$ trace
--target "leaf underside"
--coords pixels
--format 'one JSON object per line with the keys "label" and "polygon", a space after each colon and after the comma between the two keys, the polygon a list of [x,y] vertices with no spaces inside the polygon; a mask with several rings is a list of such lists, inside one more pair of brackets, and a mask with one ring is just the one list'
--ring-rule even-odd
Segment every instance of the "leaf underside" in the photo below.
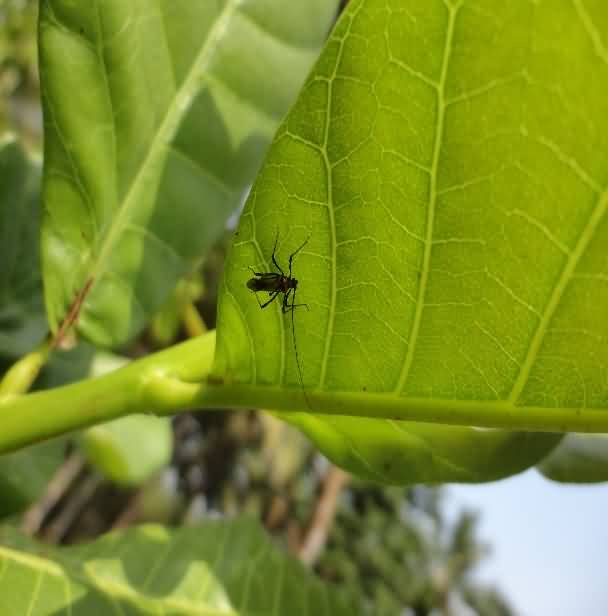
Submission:
{"label": "leaf underside", "polygon": [[[380,393],[390,399],[404,397],[493,404],[500,400],[509,413],[524,407],[608,409],[608,219],[608,35],[608,6],[593,0],[561,0],[554,3],[436,0],[357,0],[350,2],[296,104],[279,131],[246,206],[228,264],[219,316],[217,369],[242,383],[300,388],[290,322],[276,306],[261,311],[245,285],[247,267],[271,272],[270,255],[278,228],[277,260],[285,267],[289,255],[309,234],[311,239],[294,261],[299,300],[310,307],[295,314],[295,331],[305,390],[314,391]],[[544,456],[560,437],[425,426],[402,422],[329,418],[311,414],[299,423],[335,461],[380,480],[465,481],[497,478],[525,468]]]}

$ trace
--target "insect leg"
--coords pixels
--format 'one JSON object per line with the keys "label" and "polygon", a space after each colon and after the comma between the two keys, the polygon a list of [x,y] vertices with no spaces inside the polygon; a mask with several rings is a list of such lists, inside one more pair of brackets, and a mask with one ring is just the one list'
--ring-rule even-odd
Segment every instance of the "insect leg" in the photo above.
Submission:
{"label": "insect leg", "polygon": [[276,249],[278,241],[278,227],[277,229],[277,234],[276,232],[275,242],[273,250],[271,257],[273,263],[278,270],[281,274],[284,277],[284,273],[282,269],[278,263],[275,257]]}
{"label": "insect leg", "polygon": [[[301,307],[306,307],[307,311],[309,309],[308,305],[304,303],[295,304],[296,291],[290,288],[283,298],[282,307],[282,313],[293,312],[294,308]],[[292,291],[293,290],[292,302],[290,303],[288,302],[288,298]]]}
{"label": "insect leg", "polygon": [[288,303],[288,299],[293,289],[289,288],[287,292],[284,294],[282,302],[282,312],[285,313],[289,311],[289,308],[290,304]]}
{"label": "insect leg", "polygon": [[259,299],[256,292],[256,297],[260,306],[262,309],[266,307],[274,301],[278,296],[281,292],[281,290],[278,290],[273,292],[269,300],[262,304],[259,300]]}
{"label": "insect leg", "polygon": [[292,276],[292,263],[294,258],[299,252],[308,242],[310,238],[310,234],[309,236],[296,250],[290,255],[289,260],[289,278],[293,277]]}

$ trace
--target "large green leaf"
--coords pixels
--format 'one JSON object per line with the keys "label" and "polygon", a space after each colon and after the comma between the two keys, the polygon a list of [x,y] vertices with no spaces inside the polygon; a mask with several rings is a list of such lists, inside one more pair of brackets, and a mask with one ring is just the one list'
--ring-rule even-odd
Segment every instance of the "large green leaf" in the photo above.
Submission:
{"label": "large green leaf", "polygon": [[[110,614],[165,614],[175,616],[260,616],[272,614],[276,616],[336,616],[357,613],[340,593],[317,580],[297,562],[281,554],[253,520],[242,519],[231,521],[211,521],[199,526],[172,531],[160,526],[148,525],[124,532],[112,533],[90,544],[60,549],[33,543],[5,527],[1,542],[12,547],[0,548],[0,612],[4,616],[53,616],[63,613],[79,616],[106,616]],[[33,553],[13,550],[12,546]]]}
{"label": "large green leaf", "polygon": [[79,311],[79,330],[92,341],[105,345],[117,345],[132,337],[159,308],[178,279],[217,238],[255,173],[276,126],[297,92],[326,35],[338,0],[286,4],[280,0],[223,0],[215,3],[204,0],[100,0],[94,3],[69,0],[42,0],[40,4],[40,64],[45,122],[45,146],[43,256],[46,302],[51,327],[55,332],[68,313],[71,321]]}
{"label": "large green leaf", "polygon": [[[399,404],[420,404],[435,421],[434,407],[447,419],[450,407],[471,419],[496,412],[515,424],[524,407],[546,408],[545,417],[560,408],[608,409],[608,258],[608,5],[602,2],[559,0],[549,3],[485,0],[355,0],[350,2],[295,106],[278,133],[243,214],[238,235],[230,255],[220,307],[216,371],[239,383],[300,389],[290,314],[282,315],[278,303],[262,311],[246,285],[248,265],[261,272],[273,269],[270,258],[278,229],[277,259],[286,268],[288,255],[310,235],[310,241],[294,259],[293,274],[298,280],[297,300],[310,306],[293,314],[304,387],[314,401],[315,393],[346,392],[339,408],[347,415],[349,403],[387,418]],[[542,457],[557,441],[557,437],[417,426],[405,423],[319,417],[306,420],[308,433],[349,468],[386,480],[480,480],[510,474]]]}
{"label": "large green leaf", "polygon": [[0,355],[13,358],[18,357],[32,350],[43,338],[47,330],[46,320],[43,308],[38,243],[40,212],[40,165],[31,161],[12,137],[5,137],[0,144],[0,261],[2,265],[0,272]]}

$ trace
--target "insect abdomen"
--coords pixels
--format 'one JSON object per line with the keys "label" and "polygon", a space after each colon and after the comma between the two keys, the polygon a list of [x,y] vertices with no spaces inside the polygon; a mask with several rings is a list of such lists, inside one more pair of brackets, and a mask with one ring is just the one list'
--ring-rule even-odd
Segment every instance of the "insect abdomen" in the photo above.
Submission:
{"label": "insect abdomen", "polygon": [[252,278],[247,281],[247,287],[251,290],[255,292],[257,292],[263,290],[258,279]]}
{"label": "insect abdomen", "polygon": [[281,288],[280,281],[280,277],[261,277],[257,278],[252,278],[247,281],[247,287],[251,290],[255,292],[273,292]]}

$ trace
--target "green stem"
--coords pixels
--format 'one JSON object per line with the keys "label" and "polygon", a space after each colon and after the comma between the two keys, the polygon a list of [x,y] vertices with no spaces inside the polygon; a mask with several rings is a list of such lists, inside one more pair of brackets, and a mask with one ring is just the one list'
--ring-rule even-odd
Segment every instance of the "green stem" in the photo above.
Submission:
{"label": "green stem", "polygon": [[30,388],[36,379],[41,369],[48,360],[51,351],[49,341],[45,340],[33,351],[21,358],[13,365],[9,369],[5,374],[0,382],[0,399],[18,395],[26,393]]}
{"label": "green stem", "polygon": [[278,416],[311,410],[318,415],[359,417],[505,429],[519,431],[608,433],[608,409],[520,407],[506,401],[472,401],[405,398],[389,394],[369,393],[307,391],[307,400],[299,388],[288,389],[277,387],[233,384],[210,376],[215,348],[215,331],[204,335],[132,363],[107,375],[47,391],[8,398],[0,402],[0,452],[4,453],[44,439],[132,413],[152,413],[160,415],[170,415],[182,410],[198,408],[263,408],[276,411]]}
{"label": "green stem", "polygon": [[190,337],[194,337],[202,335],[208,331],[208,329],[196,306],[193,301],[189,301],[183,306],[182,313],[182,321],[187,334]]}
{"label": "green stem", "polygon": [[5,453],[35,442],[88,426],[134,413],[170,414],[194,406],[199,387],[190,383],[203,381],[208,375],[212,365],[215,346],[215,331],[137,361],[106,375],[46,391],[0,400],[0,452]]}

